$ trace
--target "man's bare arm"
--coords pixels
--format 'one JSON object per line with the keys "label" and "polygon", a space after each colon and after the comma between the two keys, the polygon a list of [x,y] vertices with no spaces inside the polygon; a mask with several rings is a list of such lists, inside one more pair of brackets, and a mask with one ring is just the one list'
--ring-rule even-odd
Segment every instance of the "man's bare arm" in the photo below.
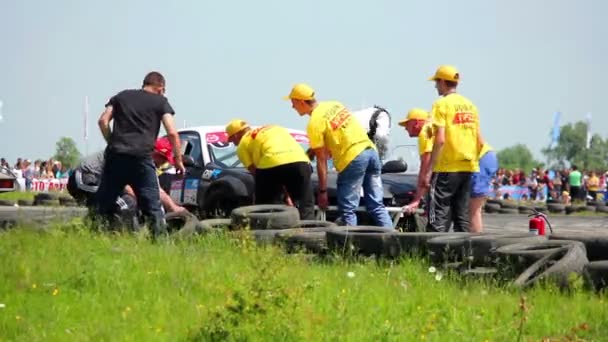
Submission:
{"label": "man's bare arm", "polygon": [[428,171],[430,167],[431,153],[427,152],[420,156],[420,163],[421,161],[418,179],[418,183],[416,193],[413,201],[419,201],[423,198],[426,193],[428,189],[424,181],[424,178]]}
{"label": "man's bare arm", "polygon": [[98,121],[98,125],[103,136],[107,144],[109,142],[111,134],[110,122],[111,122],[113,115],[113,107],[111,106],[107,106],[104,111],[101,115]]}
{"label": "man's bare arm", "polygon": [[317,160],[318,187],[318,188],[323,190],[327,189],[327,156],[326,151],[324,147],[318,148],[313,150],[316,156]]}
{"label": "man's bare arm", "polygon": [[172,114],[167,113],[162,116],[162,122],[166,132],[167,136],[173,147],[173,152],[176,165],[182,164],[181,146],[180,143],[179,136],[175,127],[174,119]]}
{"label": "man's bare arm", "polygon": [[434,138],[433,148],[429,164],[429,169],[426,170],[429,174],[435,166],[445,142],[445,127],[437,127],[436,135],[435,133]]}

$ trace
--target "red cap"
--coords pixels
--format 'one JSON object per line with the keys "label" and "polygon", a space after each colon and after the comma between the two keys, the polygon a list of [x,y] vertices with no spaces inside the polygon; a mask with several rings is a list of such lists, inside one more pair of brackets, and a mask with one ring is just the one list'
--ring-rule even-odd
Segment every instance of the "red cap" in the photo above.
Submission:
{"label": "red cap", "polygon": [[168,138],[164,137],[160,137],[162,138],[157,139],[155,145],[154,152],[159,154],[166,158],[170,164],[174,165],[174,159],[172,149],[172,145]]}

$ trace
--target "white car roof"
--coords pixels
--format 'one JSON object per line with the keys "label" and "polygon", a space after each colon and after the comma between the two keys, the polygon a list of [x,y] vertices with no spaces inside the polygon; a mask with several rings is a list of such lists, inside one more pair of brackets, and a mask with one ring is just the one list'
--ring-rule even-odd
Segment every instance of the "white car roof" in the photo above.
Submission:
{"label": "white car roof", "polygon": [[[225,132],[225,126],[213,125],[209,126],[197,126],[178,129],[178,132],[187,131],[195,131],[199,133],[199,134],[214,133],[221,132]],[[287,128],[286,129],[291,133],[295,133],[300,134],[307,135],[306,131]],[[254,128],[261,127],[259,126],[253,126],[253,125],[250,127]]]}

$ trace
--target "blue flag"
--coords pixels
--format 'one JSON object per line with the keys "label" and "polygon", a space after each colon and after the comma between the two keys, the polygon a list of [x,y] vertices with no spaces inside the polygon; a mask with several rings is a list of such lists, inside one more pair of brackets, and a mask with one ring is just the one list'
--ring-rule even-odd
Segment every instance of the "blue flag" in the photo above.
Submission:
{"label": "blue flag", "polygon": [[558,143],[560,135],[560,124],[561,112],[556,112],[554,113],[553,122],[553,126],[551,134],[552,141],[551,142],[551,147],[554,148]]}

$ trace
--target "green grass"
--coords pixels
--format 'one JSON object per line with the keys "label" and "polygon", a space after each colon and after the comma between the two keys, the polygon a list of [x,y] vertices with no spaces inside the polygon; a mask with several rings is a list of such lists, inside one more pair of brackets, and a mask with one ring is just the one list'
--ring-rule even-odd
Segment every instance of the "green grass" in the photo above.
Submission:
{"label": "green grass", "polygon": [[0,199],[3,200],[11,200],[15,201],[20,200],[33,200],[35,195],[36,195],[36,192],[29,192],[13,191],[15,192],[10,192],[0,193]]}
{"label": "green grass", "polygon": [[144,237],[93,233],[72,224],[44,232],[26,228],[13,229],[0,235],[0,304],[0,341],[72,341],[126,340],[133,341],[179,340],[332,341],[408,341],[421,340],[444,341],[517,341],[521,327],[523,340],[580,338],[587,340],[601,340],[608,336],[608,298],[579,289],[566,295],[550,287],[537,288],[524,293],[489,283],[466,281],[446,274],[439,282],[421,259],[404,259],[397,262],[378,262],[370,260],[346,261],[337,257],[327,261],[313,260],[308,255],[286,255],[280,249],[255,247],[250,240],[219,237],[205,237],[192,241],[166,241],[153,244]]}

